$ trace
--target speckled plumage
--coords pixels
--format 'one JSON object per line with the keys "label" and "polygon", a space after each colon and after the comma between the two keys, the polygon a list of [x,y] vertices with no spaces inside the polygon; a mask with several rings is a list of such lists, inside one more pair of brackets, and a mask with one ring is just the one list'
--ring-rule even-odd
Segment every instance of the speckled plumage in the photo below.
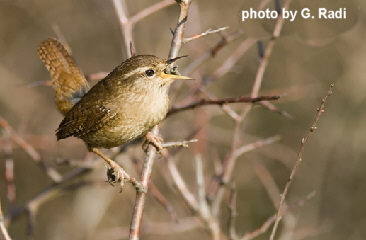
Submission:
{"label": "speckled plumage", "polygon": [[168,90],[171,81],[163,81],[158,78],[146,76],[145,70],[150,69],[154,69],[156,76],[165,70],[168,65],[165,60],[149,55],[140,55],[128,59],[119,66],[114,69],[107,77],[96,84],[90,90],[67,114],[57,130],[57,138],[61,139],[73,136],[83,139],[89,148],[96,147],[111,148],[128,142],[136,138],[144,135],[154,126],[164,119],[168,110],[169,103]]}
{"label": "speckled plumage", "polygon": [[[106,77],[95,85],[89,90],[89,86],[84,76],[61,43],[54,39],[48,39],[42,42],[38,50],[41,59],[45,64],[51,75],[52,83],[56,93],[55,101],[60,111],[65,115],[56,132],[58,140],[73,136],[82,139],[87,145],[89,149],[95,152],[97,147],[109,148],[119,146],[144,135],[154,126],[161,122],[166,116],[169,104],[168,91],[170,84],[176,79],[190,79],[190,78],[169,73],[168,66],[177,59],[166,60],[150,55],[143,55],[131,57],[118,66]],[[152,70],[152,75],[147,73]]]}

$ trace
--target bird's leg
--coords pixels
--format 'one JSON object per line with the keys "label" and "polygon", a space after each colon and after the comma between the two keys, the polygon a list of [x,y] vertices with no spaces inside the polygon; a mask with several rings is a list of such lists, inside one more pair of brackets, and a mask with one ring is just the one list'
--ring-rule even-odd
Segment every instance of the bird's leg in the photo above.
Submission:
{"label": "bird's leg", "polygon": [[139,181],[132,177],[119,165],[114,161],[104,155],[99,149],[95,148],[91,148],[92,153],[93,152],[99,156],[107,163],[109,167],[108,174],[108,181],[111,182],[119,182],[122,188],[123,186],[126,181],[131,183],[135,187],[137,191],[145,191],[143,186],[142,185]]}

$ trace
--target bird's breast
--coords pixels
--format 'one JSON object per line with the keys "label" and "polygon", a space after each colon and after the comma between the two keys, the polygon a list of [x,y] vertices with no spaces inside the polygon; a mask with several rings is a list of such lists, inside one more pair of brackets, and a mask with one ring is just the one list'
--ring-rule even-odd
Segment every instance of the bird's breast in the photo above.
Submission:
{"label": "bird's breast", "polygon": [[119,135],[128,137],[127,141],[132,140],[145,134],[153,127],[161,122],[166,116],[168,110],[169,104],[169,99],[167,94],[151,94],[150,96],[148,95],[142,96],[140,95],[132,101],[126,101],[123,105],[119,110],[119,123],[115,125],[112,131]]}

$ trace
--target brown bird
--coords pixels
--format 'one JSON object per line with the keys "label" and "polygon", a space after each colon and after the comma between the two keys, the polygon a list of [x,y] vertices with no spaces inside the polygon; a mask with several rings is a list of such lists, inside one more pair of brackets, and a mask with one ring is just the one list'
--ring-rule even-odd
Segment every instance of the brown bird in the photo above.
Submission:
{"label": "brown bird", "polygon": [[178,79],[191,79],[191,78],[170,73],[170,64],[181,57],[167,60],[151,55],[140,55],[131,57],[118,66],[106,77],[95,85],[89,90],[88,84],[83,74],[76,66],[74,62],[61,43],[53,39],[48,39],[40,44],[38,51],[40,57],[50,72],[54,89],[56,93],[56,102],[59,109],[65,116],[55,133],[58,140],[73,136],[82,139],[87,145],[89,150],[95,152],[110,164],[111,160],[104,156],[97,148],[110,148],[122,145],[147,134],[151,128],[158,124],[165,118],[168,111],[169,104],[168,91],[171,83]]}

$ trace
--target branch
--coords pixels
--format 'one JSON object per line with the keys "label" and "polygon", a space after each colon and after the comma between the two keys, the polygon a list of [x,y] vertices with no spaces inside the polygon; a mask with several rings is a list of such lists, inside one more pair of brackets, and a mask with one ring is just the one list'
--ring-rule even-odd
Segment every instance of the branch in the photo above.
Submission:
{"label": "branch", "polygon": [[230,240],[232,239],[236,239],[238,238],[237,235],[235,228],[237,213],[237,209],[236,205],[237,205],[236,201],[237,195],[235,188],[235,186],[233,186],[230,191],[230,194],[228,208],[229,212],[228,225],[228,235]]}
{"label": "branch", "polygon": [[131,24],[134,24],[140,21],[144,18],[164,8],[174,4],[176,2],[173,0],[164,0],[162,1],[161,1],[148,7],[134,15],[135,16],[130,17],[130,20]]}
{"label": "branch", "polygon": [[199,204],[195,197],[188,188],[186,183],[178,170],[176,165],[174,161],[171,157],[168,157],[167,162],[169,171],[173,180],[174,184],[177,188],[179,193],[184,200],[187,204],[190,209],[195,212],[198,212],[199,208]]}
{"label": "branch", "polygon": [[307,142],[310,136],[317,128],[317,124],[322,113],[324,113],[325,104],[329,96],[333,94],[332,90],[334,86],[332,83],[327,94],[322,100],[320,105],[318,109],[317,107],[317,112],[310,128],[306,135],[302,138],[300,148],[298,152],[296,161],[289,178],[281,195],[279,206],[276,216],[274,225],[270,236],[270,240],[274,239],[277,228],[282,216],[282,210],[289,187],[290,187],[298,167],[302,161],[302,156],[304,151],[305,145]]}
{"label": "branch", "polygon": [[232,69],[232,68],[247,51],[251,46],[253,46],[256,41],[254,39],[250,38],[243,40],[239,46],[234,50],[232,55],[228,58],[226,60],[220,67],[216,70],[211,78],[214,79],[220,78]]}
{"label": "branch", "polygon": [[125,0],[113,0],[114,7],[120,24],[120,29],[123,34],[124,44],[126,51],[127,57],[129,58],[132,56],[131,51],[131,45],[134,46],[133,41],[132,31],[134,24],[140,21],[146,17],[170,5],[174,4],[174,0],[164,0],[153,5],[139,12],[132,17],[128,17],[126,4]]}
{"label": "branch", "polygon": [[[275,214],[270,217],[257,229],[251,232],[244,235],[240,240],[251,240],[266,232],[274,221],[275,221],[276,217],[276,214]],[[306,202],[315,196],[315,192],[311,192],[311,193],[307,195],[304,199],[300,200],[294,204],[289,207],[287,207],[284,211],[282,216],[292,211],[296,208],[303,206]]]}
{"label": "branch", "polygon": [[54,182],[58,182],[62,180],[62,176],[53,168],[46,165],[42,160],[40,154],[27,142],[20,136],[18,134],[17,135],[13,129],[4,118],[0,117],[0,126],[8,132],[11,139],[25,151],[39,167],[46,172],[46,173]]}
{"label": "branch", "polygon": [[222,27],[214,30],[210,29],[207,29],[206,31],[199,34],[197,34],[191,37],[183,38],[183,44],[190,42],[190,41],[198,39],[209,34],[217,33],[225,30],[229,28],[229,27],[225,26],[227,27]]}
{"label": "branch", "polygon": [[12,240],[6,228],[4,218],[2,211],[1,202],[0,203],[0,239],[3,240]]}
{"label": "branch", "polygon": [[[285,20],[281,14],[278,19],[274,28],[272,38],[268,44],[263,57],[258,68],[256,77],[252,92],[252,97],[256,97],[258,95],[266,68],[268,64],[269,59],[275,44],[275,40],[280,36],[281,31],[284,24]],[[290,5],[291,1],[292,0],[286,0],[283,7],[284,9],[288,9]]]}
{"label": "branch", "polygon": [[261,102],[260,104],[269,110],[277,113],[289,119],[293,119],[294,117],[287,112],[283,110],[280,109],[273,104],[269,102]]}
{"label": "branch", "polygon": [[[230,179],[235,166],[236,160],[243,154],[252,151],[261,147],[267,145],[271,144],[280,140],[280,136],[275,136],[268,138],[259,140],[250,144],[247,144],[239,148],[236,143],[232,145],[236,145],[231,151],[229,155],[224,162],[224,170],[220,178],[215,178],[216,180],[212,185],[210,194],[208,195],[211,199],[220,183],[228,183]],[[222,185],[217,193],[212,206],[212,210],[215,216],[219,215],[222,199],[224,194],[224,185]],[[237,125],[235,131],[238,131],[239,127]],[[232,140],[236,141],[235,139]]]}
{"label": "branch", "polygon": [[9,132],[5,130],[3,136],[4,134],[4,144],[3,148],[5,165],[5,181],[7,189],[7,198],[10,204],[14,204],[16,199],[16,186],[14,180],[14,161],[12,156],[13,154],[13,148],[11,143],[10,140]]}
{"label": "branch", "polygon": [[125,0],[113,0],[114,7],[120,24],[120,28],[123,35],[125,50],[126,50],[127,58],[131,58],[130,47],[130,43],[133,42],[132,35],[132,25],[127,16],[127,11],[126,4]]}
{"label": "branch", "polygon": [[[223,181],[227,182],[230,180],[233,170],[235,167],[237,159],[234,155],[235,150],[237,149],[240,136],[240,125],[250,111],[253,105],[246,105],[243,110],[239,117],[234,118],[235,122],[235,128],[232,141],[232,147],[225,160],[224,163]],[[255,81],[251,93],[251,97],[257,97],[262,81],[265,69],[266,69],[269,57],[270,57],[275,41],[279,36],[284,23],[284,20],[281,15],[277,20],[273,32],[273,36],[266,49],[264,55],[258,68]],[[216,193],[217,187],[213,188],[210,192],[209,196],[216,196],[215,201],[214,215],[218,216],[220,209],[221,203],[223,198],[225,189],[221,186]],[[219,77],[223,74],[227,72],[228,67],[232,67],[233,65],[228,58],[221,68],[220,68],[215,72],[214,77]],[[243,42],[241,47],[243,48],[242,52],[245,53],[247,48],[245,44],[254,44],[254,40],[247,39],[248,43]],[[284,7],[287,10],[291,1],[291,0],[286,0]],[[235,56],[235,51],[233,55],[233,60],[237,61],[239,58]],[[217,186],[218,185],[217,181],[213,184]],[[265,6],[261,4],[261,7]]]}
{"label": "branch", "polygon": [[[177,2],[180,6],[180,14],[177,27],[174,32],[168,59],[177,57],[182,44],[183,35],[185,23],[188,15],[188,10],[191,0],[182,0]],[[130,233],[129,240],[138,240],[140,235],[141,226],[144,207],[146,199],[146,192],[137,192],[136,196],[135,205],[130,226]],[[150,178],[154,161],[156,155],[156,151],[155,147],[149,144],[144,162],[142,173],[141,182],[143,187],[147,191]],[[157,136],[159,135],[159,131],[158,126],[155,126],[152,131],[153,134]]]}
{"label": "branch", "polygon": [[241,96],[241,97],[226,98],[220,99],[202,99],[199,101],[179,107],[174,107],[170,109],[167,115],[171,115],[182,111],[189,110],[206,105],[223,105],[231,103],[254,103],[262,101],[268,101],[277,100],[281,97],[277,96],[264,96],[256,97],[254,98]]}
{"label": "branch", "polygon": [[223,36],[221,40],[216,43],[213,47],[209,49],[203,54],[193,61],[184,69],[183,74],[184,75],[190,75],[200,66],[207,60],[212,57],[216,56],[217,53],[225,46],[231,42],[239,38],[242,34],[243,33],[239,31],[232,34],[228,36]]}
{"label": "branch", "polygon": [[[156,186],[153,181],[150,181],[149,184],[150,193],[151,193],[158,203],[160,203],[169,214],[171,217],[173,221],[177,222],[177,215],[173,207],[170,203],[160,191]],[[131,156],[132,160],[133,163],[137,166],[138,172],[141,172],[142,170],[142,164],[140,163],[139,162],[137,158],[133,156]]]}
{"label": "branch", "polygon": [[190,139],[192,140],[187,140],[176,142],[168,142],[162,143],[162,147],[165,148],[169,148],[182,147],[186,147],[184,148],[188,147],[189,142],[190,143],[193,143],[198,142],[198,139]]}

